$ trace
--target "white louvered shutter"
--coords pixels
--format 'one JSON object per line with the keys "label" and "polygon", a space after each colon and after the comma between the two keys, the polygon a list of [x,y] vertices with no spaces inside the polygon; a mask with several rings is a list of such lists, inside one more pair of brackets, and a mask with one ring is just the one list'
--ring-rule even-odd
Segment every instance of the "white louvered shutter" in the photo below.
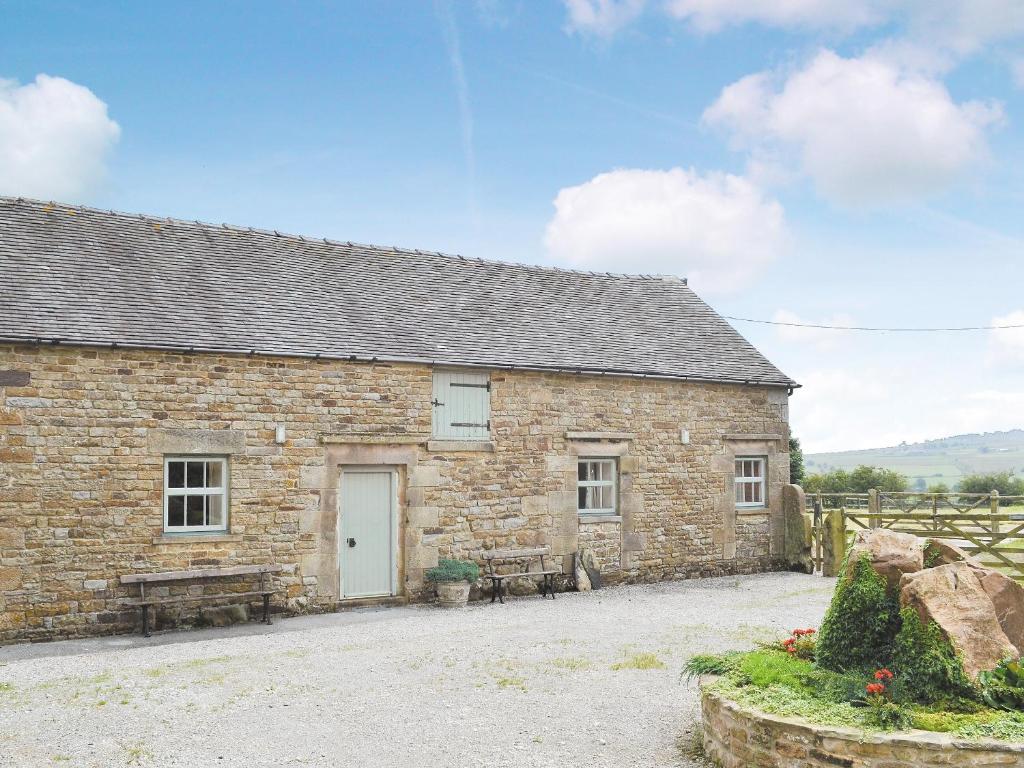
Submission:
{"label": "white louvered shutter", "polygon": [[445,372],[435,372],[433,378],[433,435],[438,438],[458,440],[485,440],[490,438],[490,383],[488,374]]}

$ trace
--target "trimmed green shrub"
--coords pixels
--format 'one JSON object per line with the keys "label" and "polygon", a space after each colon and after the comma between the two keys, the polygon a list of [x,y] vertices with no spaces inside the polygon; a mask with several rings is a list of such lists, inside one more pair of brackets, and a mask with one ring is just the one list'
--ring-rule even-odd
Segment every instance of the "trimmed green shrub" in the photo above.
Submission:
{"label": "trimmed green shrub", "polygon": [[462,561],[447,559],[440,559],[439,565],[426,571],[425,578],[433,582],[449,582],[464,581],[473,582],[478,579],[480,571],[476,563],[471,561]]}
{"label": "trimmed green shrub", "polygon": [[839,578],[833,598],[824,618],[817,636],[816,657],[818,664],[823,668],[839,672],[854,671],[869,671],[886,666],[891,658],[893,642],[900,627],[899,606],[895,597],[887,593],[885,580],[872,569],[869,555],[865,553],[855,562],[846,562]]}
{"label": "trimmed green shrub", "polygon": [[892,667],[900,682],[899,695],[902,700],[926,704],[951,701],[957,698],[976,698],[977,693],[952,645],[935,622],[931,622],[925,627],[914,608],[906,608],[900,614],[902,626],[894,641]]}
{"label": "trimmed green shrub", "polygon": [[993,670],[979,673],[982,701],[992,708],[1011,711],[1024,710],[1024,669],[1019,660],[1005,659]]}

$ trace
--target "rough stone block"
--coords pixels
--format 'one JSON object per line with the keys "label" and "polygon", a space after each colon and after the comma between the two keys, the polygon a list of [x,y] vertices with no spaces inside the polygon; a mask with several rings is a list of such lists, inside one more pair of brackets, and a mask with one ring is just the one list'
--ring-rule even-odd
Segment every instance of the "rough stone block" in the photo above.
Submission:
{"label": "rough stone block", "polygon": [[440,485],[441,479],[440,468],[436,466],[426,466],[420,465],[410,472],[409,477],[409,485],[413,487],[427,487]]}
{"label": "rough stone block", "polygon": [[422,506],[409,506],[407,514],[408,524],[410,528],[422,528],[435,527],[439,525],[440,513],[440,507]]}

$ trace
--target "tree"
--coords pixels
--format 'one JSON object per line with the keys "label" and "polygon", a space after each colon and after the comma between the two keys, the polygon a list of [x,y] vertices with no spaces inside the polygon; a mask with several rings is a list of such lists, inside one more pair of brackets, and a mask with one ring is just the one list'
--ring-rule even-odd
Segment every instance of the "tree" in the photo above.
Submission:
{"label": "tree", "polygon": [[809,493],[866,493],[873,488],[887,492],[906,491],[908,484],[907,477],[892,470],[862,465],[850,472],[840,469],[825,473],[818,473],[807,476],[803,484],[805,491]]}
{"label": "tree", "polygon": [[944,494],[950,494],[950,489],[948,485],[940,481],[940,482],[932,484],[927,487],[927,493]]}
{"label": "tree", "polygon": [[907,478],[896,471],[882,468],[860,465],[850,473],[850,491],[856,493],[866,493],[873,488],[881,491],[894,492],[906,491],[908,486]]}
{"label": "tree", "polygon": [[[1011,472],[1005,471],[996,473],[980,474],[965,476],[957,486],[958,491],[965,493],[987,494],[994,490],[998,491],[1001,496],[1017,496],[1024,495],[1024,478],[1017,477]],[[1004,500],[1003,504],[1011,504],[1013,500]]]}
{"label": "tree", "polygon": [[790,483],[795,484],[801,484],[804,479],[805,473],[803,452],[798,438],[790,436],[789,441],[790,473]]}

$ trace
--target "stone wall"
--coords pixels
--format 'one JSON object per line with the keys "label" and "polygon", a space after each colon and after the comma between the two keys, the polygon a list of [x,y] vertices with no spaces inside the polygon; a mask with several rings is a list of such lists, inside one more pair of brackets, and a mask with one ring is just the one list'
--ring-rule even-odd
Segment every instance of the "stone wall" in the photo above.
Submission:
{"label": "stone wall", "polygon": [[725,699],[705,687],[702,691],[702,708],[705,753],[721,768],[837,768],[917,768],[927,766],[1024,766],[1024,744],[993,741],[966,742],[946,734],[916,731],[895,734],[867,733],[849,728],[817,727],[800,720],[757,712]]}
{"label": "stone wall", "polygon": [[[290,610],[334,609],[341,593],[338,565],[338,482],[343,464],[395,466],[400,480],[400,594],[416,600],[427,596],[422,573],[441,557],[477,557],[483,548],[548,544],[565,567],[580,546],[593,548],[608,581],[644,581],[757,571],[777,567],[782,550],[781,487],[788,475],[786,390],[777,388],[505,371],[491,372],[491,442],[472,444],[431,440],[431,370],[428,366],[132,350],[0,345],[0,641],[131,630],[137,618],[121,604],[129,592],[117,582],[121,574],[219,565],[276,562],[286,567],[280,580]],[[163,457],[168,454],[215,454],[229,457],[230,529],[218,535],[165,535],[162,530]],[[579,456],[616,457],[619,473],[619,516],[581,526],[576,511],[576,464]],[[761,455],[769,457],[768,507],[738,514],[732,501],[734,455]],[[275,426],[285,425],[286,443],[275,443]]]}

